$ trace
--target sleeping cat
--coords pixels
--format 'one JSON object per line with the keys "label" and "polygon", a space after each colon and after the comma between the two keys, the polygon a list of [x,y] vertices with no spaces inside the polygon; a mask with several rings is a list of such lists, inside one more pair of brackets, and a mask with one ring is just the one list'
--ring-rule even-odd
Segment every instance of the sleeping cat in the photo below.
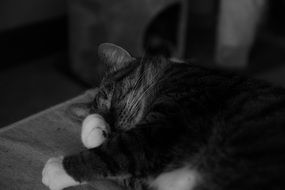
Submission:
{"label": "sleeping cat", "polygon": [[123,49],[115,45],[106,43],[99,46],[99,56],[110,69],[102,81],[98,91],[93,100],[80,113],[79,119],[84,120],[81,137],[83,144],[88,148],[77,154],[56,158],[52,158],[47,162],[43,171],[43,183],[53,190],[58,190],[66,187],[83,184],[96,179],[124,180],[125,189],[187,190],[241,190],[264,189],[277,190],[285,189],[285,89],[272,86],[264,82],[214,70],[208,69],[188,63],[177,63],[163,58],[155,57],[134,58]]}

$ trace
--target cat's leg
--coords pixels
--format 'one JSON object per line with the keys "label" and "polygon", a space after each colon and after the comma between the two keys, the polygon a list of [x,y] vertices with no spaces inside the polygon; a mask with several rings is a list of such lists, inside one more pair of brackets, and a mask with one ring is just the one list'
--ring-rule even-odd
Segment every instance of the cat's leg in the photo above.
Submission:
{"label": "cat's leg", "polygon": [[109,129],[109,125],[108,124],[100,114],[90,114],[90,105],[87,103],[75,103],[77,104],[72,104],[66,111],[69,117],[76,122],[78,122],[82,124],[81,135],[81,140],[83,144],[86,148],[94,148],[100,146],[106,139],[110,131]]}
{"label": "cat's leg", "polygon": [[63,168],[62,162],[63,158],[64,157],[59,157],[57,158],[50,158],[47,162],[42,172],[42,183],[48,187],[52,190],[59,190],[63,189],[67,187],[79,185],[80,183],[76,181],[70,176],[67,174]]}
{"label": "cat's leg", "polygon": [[88,115],[84,120],[82,125],[81,136],[81,140],[85,147],[88,148],[94,148],[100,146],[106,139],[110,131],[108,123],[107,123],[101,115],[97,114],[90,114],[92,115]]}
{"label": "cat's leg", "polygon": [[[84,182],[78,183],[80,182],[75,181],[72,177],[67,174],[63,168],[62,162],[63,158],[64,157],[60,157],[56,158],[52,158],[47,161],[47,163],[42,172],[43,177],[41,182],[52,190],[59,190],[63,189],[67,187],[75,186],[85,184]],[[128,190],[123,186],[118,184],[112,181],[104,181],[100,180],[102,181],[92,181],[92,182],[88,184],[94,188],[94,189],[103,190]]]}
{"label": "cat's leg", "polygon": [[[177,134],[181,133],[177,129],[174,136],[172,128],[166,126],[165,122],[163,126],[152,125],[142,126],[138,126],[128,131],[115,136],[102,145],[97,148],[88,149],[76,154],[64,157],[62,164],[59,168],[64,168],[67,174],[78,183],[89,181],[100,178],[111,178],[113,179],[119,176],[127,176],[125,177],[150,174],[156,172],[164,167],[165,162],[161,162],[161,159],[165,161],[170,158],[168,146],[169,147],[177,141]],[[50,184],[56,184],[61,183],[58,178],[55,177],[49,180]]]}

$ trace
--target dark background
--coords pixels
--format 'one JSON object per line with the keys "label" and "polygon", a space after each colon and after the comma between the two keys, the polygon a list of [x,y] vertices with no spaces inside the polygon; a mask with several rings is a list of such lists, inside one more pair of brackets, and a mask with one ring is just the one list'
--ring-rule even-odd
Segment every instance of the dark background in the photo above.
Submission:
{"label": "dark background", "polygon": [[[49,107],[62,102],[78,95],[93,85],[75,74],[70,67],[70,56],[69,52],[70,44],[70,31],[69,27],[71,23],[67,1],[49,0],[1,0],[0,5],[0,123],[0,127],[10,124]],[[250,63],[244,73],[252,77],[262,78],[275,84],[285,86],[285,27],[284,1],[280,0],[273,1],[269,1],[267,13],[261,28],[260,28],[250,56]],[[218,11],[217,6],[218,1],[205,0],[197,6],[192,6],[189,10],[189,15],[188,26],[185,39],[187,40],[186,47],[185,58],[191,58],[193,57],[203,59],[206,65],[212,66],[212,51],[215,33],[216,16]]]}

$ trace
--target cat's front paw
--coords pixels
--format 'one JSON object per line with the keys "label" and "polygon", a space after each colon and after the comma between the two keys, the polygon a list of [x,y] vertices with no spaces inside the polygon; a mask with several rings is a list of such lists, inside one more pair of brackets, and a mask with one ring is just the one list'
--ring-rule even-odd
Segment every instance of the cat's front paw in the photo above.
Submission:
{"label": "cat's front paw", "polygon": [[80,183],[76,181],[70,176],[66,173],[63,167],[62,163],[63,157],[60,157],[56,158],[50,158],[47,162],[42,172],[42,183],[50,188],[50,190],[61,190],[67,187],[78,185],[80,184]]}
{"label": "cat's front paw", "polygon": [[106,139],[108,135],[109,131],[109,126],[108,124],[101,115],[97,114],[91,114],[85,118],[82,125],[81,138],[82,142],[86,148],[94,148],[100,146]]}

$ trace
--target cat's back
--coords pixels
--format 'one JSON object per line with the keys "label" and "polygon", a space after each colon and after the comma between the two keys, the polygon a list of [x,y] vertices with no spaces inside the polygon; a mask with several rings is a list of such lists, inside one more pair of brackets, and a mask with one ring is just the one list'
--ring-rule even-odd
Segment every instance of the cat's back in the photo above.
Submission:
{"label": "cat's back", "polygon": [[[183,157],[188,160],[190,165],[195,163],[194,168],[198,168],[202,171],[200,175],[206,180],[202,188],[209,189],[281,189],[285,188],[284,178],[285,166],[285,93],[284,88],[274,86],[262,81],[192,65],[183,63],[184,64],[172,64],[165,72],[164,78],[161,82],[163,86],[161,96],[167,95],[169,101],[172,101],[179,106],[182,111],[177,113],[183,116],[188,127],[188,132],[181,134],[179,142],[175,150],[176,154],[180,154],[179,158]],[[192,150],[191,147],[197,147]]]}

